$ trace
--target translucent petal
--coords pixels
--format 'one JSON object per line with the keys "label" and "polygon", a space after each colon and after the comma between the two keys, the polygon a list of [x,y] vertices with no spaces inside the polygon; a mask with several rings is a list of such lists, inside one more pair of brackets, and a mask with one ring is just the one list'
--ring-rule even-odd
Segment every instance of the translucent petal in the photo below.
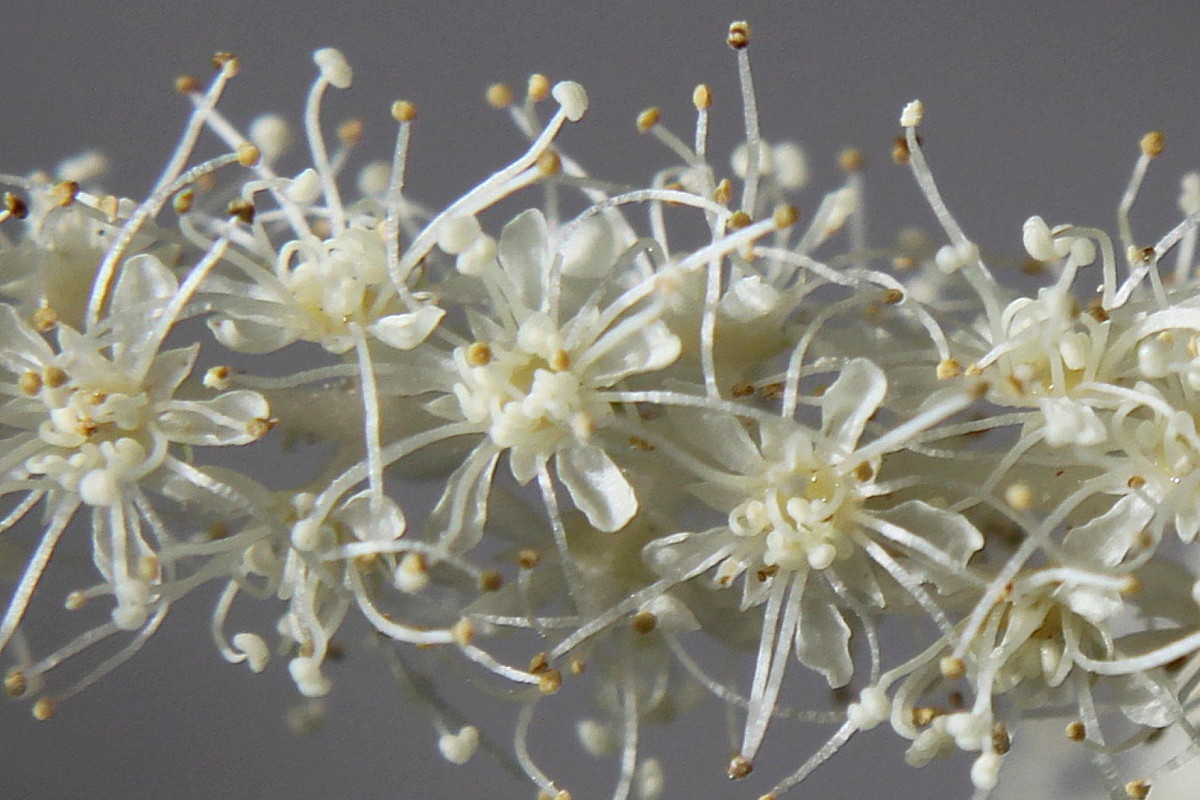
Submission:
{"label": "translucent petal", "polygon": [[15,373],[23,372],[28,370],[39,371],[43,365],[50,363],[54,360],[53,352],[47,343],[28,325],[19,316],[14,308],[6,304],[0,304],[0,362]]}
{"label": "translucent petal", "polygon": [[567,488],[576,506],[584,512],[592,526],[601,531],[610,532],[619,530],[633,517],[638,507],[637,497],[625,476],[603,449],[593,445],[580,443],[560,450],[556,456],[557,472],[560,479]]}
{"label": "translucent petal", "polygon": [[269,418],[269,407],[263,396],[254,391],[240,390],[225,393],[207,401],[181,401],[164,404],[168,407],[158,415],[157,422],[170,441],[203,446],[238,445],[255,441],[260,434],[253,429],[252,422]]}
{"label": "translucent petal", "polygon": [[425,306],[409,313],[385,316],[368,328],[372,334],[389,346],[402,350],[410,350],[426,340],[445,314],[444,310],[436,306]]}
{"label": "translucent petal", "polygon": [[1071,530],[1065,535],[1062,547],[1064,555],[1084,564],[1101,565],[1111,567],[1120,563],[1132,548],[1137,537],[1154,515],[1154,508],[1138,495],[1128,494],[1117,500],[1107,512]]}
{"label": "translucent petal", "polygon": [[887,391],[886,377],[880,368],[867,359],[857,358],[846,364],[838,378],[822,397],[822,431],[834,441],[845,453],[853,451],[868,420],[878,409]]}
{"label": "translucent petal", "polygon": [[521,302],[527,310],[535,310],[540,306],[545,271],[549,264],[548,240],[549,236],[545,218],[538,209],[529,209],[516,217],[505,226],[500,236],[498,248],[499,258],[505,272],[512,282]]}
{"label": "translucent petal", "polygon": [[[630,375],[662,369],[674,362],[681,352],[681,341],[661,322],[654,322],[627,336],[594,362],[591,366],[591,382],[597,386],[609,386]],[[607,344],[603,336],[593,347],[604,349]]]}
{"label": "translucent petal", "polygon": [[853,672],[853,664],[849,652],[850,630],[841,613],[824,589],[813,585],[816,576],[810,575],[809,583],[804,588],[800,599],[801,611],[795,635],[795,644],[799,660],[807,666],[821,673],[832,689],[848,684]]}
{"label": "translucent petal", "polygon": [[155,358],[144,379],[143,386],[148,396],[154,400],[167,399],[173,396],[177,388],[191,372],[200,349],[200,343],[191,346],[162,352]]}

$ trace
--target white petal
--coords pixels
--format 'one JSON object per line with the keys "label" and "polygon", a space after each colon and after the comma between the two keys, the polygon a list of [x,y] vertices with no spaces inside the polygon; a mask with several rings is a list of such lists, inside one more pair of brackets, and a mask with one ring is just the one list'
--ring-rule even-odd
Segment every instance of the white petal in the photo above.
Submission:
{"label": "white petal", "polygon": [[144,384],[147,394],[154,399],[166,399],[172,397],[178,387],[191,372],[201,345],[197,343],[192,346],[161,352],[154,360],[145,377]]}
{"label": "white petal", "polygon": [[405,529],[405,520],[397,504],[389,498],[385,497],[375,501],[367,490],[350,498],[337,513],[338,521],[348,527],[360,541],[393,541],[401,536]]}
{"label": "white petal", "polygon": [[810,583],[806,586],[800,599],[801,611],[796,630],[795,644],[799,660],[807,666],[821,673],[832,689],[848,684],[853,672],[853,664],[849,652],[850,629],[835,604],[831,602],[827,592],[812,585],[817,576],[810,574]]}
{"label": "white petal", "polygon": [[887,381],[881,369],[868,359],[857,358],[846,364],[838,378],[822,397],[822,432],[829,437],[846,453],[853,451],[869,418],[877,411],[887,391]]}
{"label": "white petal", "polygon": [[441,497],[428,519],[426,526],[431,535],[437,538],[439,545],[456,552],[463,552],[475,546],[482,538],[488,515],[490,492],[495,469],[500,454],[490,448],[480,448],[467,457],[447,480]]}
{"label": "white petal", "polygon": [[556,459],[558,476],[567,488],[576,506],[585,513],[593,527],[601,531],[610,532],[619,530],[634,516],[638,507],[637,497],[625,476],[604,450],[594,445],[577,443],[558,452]]}
{"label": "white petal", "polygon": [[19,317],[17,311],[7,304],[0,304],[0,363],[6,364],[14,372],[22,372],[27,370],[40,371],[42,366],[51,363],[54,359],[54,353],[44,339]]}
{"label": "white petal", "polygon": [[367,328],[372,334],[389,346],[403,350],[410,350],[426,340],[445,314],[443,309],[432,305],[419,308],[415,312],[385,316]]}
{"label": "white petal", "polygon": [[208,319],[207,324],[216,339],[224,346],[234,351],[256,354],[260,354],[272,352],[292,343],[297,338],[295,334],[284,327],[234,319],[229,317],[217,316]]}
{"label": "white petal", "polygon": [[168,406],[158,414],[157,423],[170,441],[203,446],[238,445],[256,441],[257,435],[251,428],[251,422],[268,419],[271,414],[266,400],[255,391],[239,390],[225,393],[207,401],[178,401],[163,405]]}
{"label": "white petal", "polygon": [[[615,344],[592,364],[589,370],[593,384],[605,388],[630,375],[662,369],[670,365],[679,357],[681,350],[681,340],[660,321],[655,321],[630,335],[624,330],[625,338]],[[592,349],[604,350],[608,345],[607,340],[609,336],[619,335],[620,326],[596,342]]]}
{"label": "white petal", "polygon": [[1117,500],[1105,513],[1069,530],[1063,540],[1062,549],[1069,562],[1079,562],[1100,566],[1112,567],[1121,563],[1134,545],[1136,539],[1155,513],[1154,507],[1138,495],[1128,494]]}
{"label": "white petal", "polygon": [[498,244],[498,255],[505,272],[513,283],[525,308],[529,310],[536,310],[540,304],[545,274],[549,264],[548,240],[549,236],[545,218],[538,209],[529,209],[510,221],[503,229]]}
{"label": "white petal", "polygon": [[877,516],[902,528],[932,545],[947,555],[954,562],[965,565],[973,553],[983,547],[984,537],[965,517],[930,505],[923,501],[907,501]]}

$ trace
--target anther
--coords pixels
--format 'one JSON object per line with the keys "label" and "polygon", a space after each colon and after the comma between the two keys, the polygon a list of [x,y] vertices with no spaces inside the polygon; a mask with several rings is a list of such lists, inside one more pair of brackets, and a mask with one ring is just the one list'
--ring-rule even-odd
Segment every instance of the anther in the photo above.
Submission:
{"label": "anther", "polygon": [[341,123],[335,132],[340,142],[348,146],[357,145],[361,138],[363,130],[363,125],[362,121],[356,118],[351,118]]}
{"label": "anther", "polygon": [[1147,133],[1142,136],[1139,142],[1140,150],[1146,157],[1154,158],[1158,156],[1162,153],[1164,146],[1164,133],[1160,130],[1155,130]]}
{"label": "anther", "polygon": [[79,184],[73,181],[60,181],[53,186],[50,191],[51,198],[56,205],[62,207],[69,206],[76,200],[79,190]]}
{"label": "anther", "polygon": [[1009,485],[1005,490],[1004,495],[1005,500],[1008,505],[1015,510],[1020,511],[1028,510],[1033,505],[1033,492],[1029,485],[1022,482],[1018,482]]}
{"label": "anther", "polygon": [[560,671],[556,669],[547,669],[538,675],[538,687],[541,693],[545,695],[549,695],[557,693],[561,689],[562,681],[562,676]]}
{"label": "anther", "polygon": [[936,371],[936,376],[938,380],[944,380],[955,377],[961,374],[961,366],[959,362],[952,358],[948,358],[941,361],[938,365]]}
{"label": "anther", "polygon": [[14,194],[6,192],[3,196],[3,202],[4,210],[12,217],[19,219],[23,219],[27,217],[28,213],[28,207],[24,200]]}
{"label": "anther", "polygon": [[136,572],[138,578],[147,583],[153,582],[159,579],[161,572],[161,567],[159,559],[153,555],[147,554],[138,559]]}
{"label": "anther", "polygon": [[41,377],[44,385],[50,388],[57,388],[67,383],[69,379],[65,371],[54,365],[48,365],[43,368]]}
{"label": "anther", "polygon": [[891,155],[893,162],[899,165],[908,165],[911,154],[906,138],[902,136],[894,139],[892,144]]}
{"label": "anther", "polygon": [[18,378],[18,386],[23,395],[30,396],[36,396],[41,390],[43,383],[42,378],[38,373],[31,371],[27,371]]}
{"label": "anther", "polygon": [[496,109],[502,109],[507,107],[513,102],[514,98],[513,94],[509,86],[503,83],[495,83],[488,87],[485,94],[486,101],[492,107]]}
{"label": "anther", "polygon": [[257,418],[250,421],[246,426],[246,434],[256,439],[258,439],[264,436],[278,424],[278,420],[271,418]]}
{"label": "anther", "polygon": [[1076,720],[1067,724],[1064,731],[1066,738],[1074,742],[1082,741],[1086,735],[1086,730],[1084,724],[1080,721]]}
{"label": "anther", "polygon": [[661,118],[661,112],[659,108],[655,107],[651,107],[645,109],[639,113],[636,119],[636,128],[639,133],[646,133],[659,123]]}
{"label": "anther", "polygon": [[747,22],[743,21],[736,21],[731,24],[728,31],[727,39],[727,43],[732,49],[739,50],[746,48],[750,42],[751,30]]}
{"label": "anther", "polygon": [[517,563],[523,569],[531,570],[535,568],[540,564],[541,558],[541,553],[536,550],[527,548],[521,550],[518,554]]}
{"label": "anther", "polygon": [[527,95],[528,99],[536,103],[544,100],[550,95],[551,85],[548,79],[545,75],[538,73],[530,75],[527,86]]}
{"label": "anther", "polygon": [[228,216],[233,217],[246,224],[251,224],[255,216],[255,208],[252,202],[239,198],[230,202],[227,208],[226,212]]}
{"label": "anther", "polygon": [[543,651],[536,654],[530,659],[527,668],[527,672],[534,675],[538,675],[551,668],[547,653]]}
{"label": "anther", "polygon": [[732,757],[726,769],[726,773],[731,780],[738,780],[743,778],[750,774],[753,769],[753,763],[742,754],[738,754]]}
{"label": "anther", "polygon": [[652,612],[646,611],[639,611],[633,617],[631,621],[631,627],[634,632],[641,635],[645,635],[653,632],[657,624],[657,617]]}
{"label": "anther", "polygon": [[564,350],[560,349],[555,351],[550,360],[549,365],[553,371],[560,372],[568,370],[571,362],[569,353]]}
{"label": "anther", "polygon": [[236,155],[238,163],[244,167],[253,167],[259,163],[261,156],[259,148],[250,142],[241,142],[236,149]]}
{"label": "anther", "polygon": [[16,667],[8,671],[4,679],[4,685],[5,691],[10,697],[17,698],[23,696],[28,688],[28,683],[24,672]]}
{"label": "anther", "polygon": [[219,391],[223,391],[229,388],[232,371],[230,367],[223,365],[215,366],[206,371],[202,381],[205,387]]}
{"label": "anther", "polygon": [[1003,722],[998,722],[993,726],[992,735],[992,745],[995,752],[1000,755],[1004,755],[1008,753],[1011,748],[1011,738],[1006,726]]}
{"label": "anther", "polygon": [[949,680],[955,680],[962,677],[966,672],[965,664],[961,658],[951,656],[947,656],[940,659],[939,664],[939,668],[942,675]]}
{"label": "anther", "polygon": [[193,190],[189,188],[179,192],[172,201],[173,209],[179,214],[184,214],[191,210],[194,204],[195,194]]}
{"label": "anther", "polygon": [[536,163],[536,167],[540,175],[547,178],[558,174],[561,170],[561,159],[557,153],[552,150],[548,150],[539,156]]}
{"label": "anther", "polygon": [[32,714],[37,721],[47,721],[53,718],[55,711],[54,702],[48,697],[43,696],[36,701],[32,708]]}
{"label": "anther", "polygon": [[1147,780],[1139,778],[1127,782],[1124,787],[1125,793],[1133,800],[1144,800],[1149,795],[1151,786]]}
{"label": "anther", "polygon": [[919,100],[913,100],[906,104],[903,109],[900,116],[900,125],[905,128],[916,127],[923,121],[924,111],[923,103]]}
{"label": "anther", "polygon": [[197,93],[200,89],[200,85],[198,81],[194,76],[188,75],[180,75],[174,79],[174,88],[177,93],[182,94],[192,94]]}
{"label": "anther", "polygon": [[749,214],[741,210],[732,213],[727,222],[729,229],[741,229],[747,227],[752,223],[752,219]]}
{"label": "anther", "polygon": [[712,101],[712,95],[710,87],[705,84],[698,84],[693,91],[692,98],[693,104],[697,110],[702,110],[711,107]]}
{"label": "anther", "polygon": [[237,75],[240,70],[240,62],[237,56],[230,52],[223,52],[215,52],[212,57],[211,62],[213,69],[222,71],[225,76],[231,78]]}
{"label": "anther", "polygon": [[716,202],[722,204],[726,204],[732,199],[733,189],[730,180],[726,178],[721,180],[716,186],[714,190],[712,199]]}
{"label": "anther", "polygon": [[799,212],[795,206],[788,204],[783,204],[775,207],[773,214],[773,220],[777,229],[782,230],[787,228],[795,224],[799,217]]}
{"label": "anther", "polygon": [[488,593],[498,591],[503,585],[503,576],[499,571],[492,569],[488,569],[482,571],[478,577],[477,584],[479,591]]}
{"label": "anther", "polygon": [[73,611],[78,610],[83,607],[87,600],[86,594],[80,590],[74,590],[68,593],[64,601],[64,608],[69,611]]}
{"label": "anther", "polygon": [[414,104],[406,100],[397,100],[392,103],[391,108],[391,114],[394,119],[399,122],[409,122],[414,121],[417,117],[417,110]]}
{"label": "anther", "polygon": [[468,346],[465,355],[465,359],[470,366],[479,367],[485,366],[491,362],[493,355],[491,349],[486,343],[480,342],[476,342]]}
{"label": "anther", "polygon": [[890,288],[885,291],[882,300],[883,303],[889,305],[894,305],[899,303],[903,300],[904,296],[903,292],[900,289]]}
{"label": "anther", "polygon": [[1145,479],[1139,475],[1134,475],[1129,477],[1126,483],[1129,488],[1136,490],[1141,489],[1146,483]]}
{"label": "anther", "polygon": [[583,674],[586,669],[586,662],[580,657],[576,655],[572,655],[568,661],[568,668],[571,674],[577,677]]}
{"label": "anther", "polygon": [[858,148],[847,148],[840,151],[837,156],[837,162],[840,168],[847,172],[857,172],[862,170],[866,164],[866,158],[864,153]]}
{"label": "anther", "polygon": [[454,642],[460,646],[464,647],[470,644],[474,637],[475,631],[473,623],[468,619],[464,618],[455,623],[451,628],[450,632]]}

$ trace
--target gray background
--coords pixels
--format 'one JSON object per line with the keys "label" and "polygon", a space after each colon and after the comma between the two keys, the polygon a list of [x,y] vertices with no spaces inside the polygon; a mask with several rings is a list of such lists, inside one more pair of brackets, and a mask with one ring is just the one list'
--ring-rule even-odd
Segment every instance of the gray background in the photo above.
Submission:
{"label": "gray background", "polygon": [[[209,53],[229,49],[242,56],[243,70],[222,105],[238,123],[269,109],[296,119],[312,74],[310,50],[327,44],[341,48],[357,71],[354,89],[331,96],[326,119],[360,116],[368,125],[363,153],[386,157],[393,130],[386,110],[392,98],[408,98],[420,106],[410,169],[412,194],[438,205],[498,167],[522,146],[503,116],[482,104],[482,89],[496,79],[519,85],[531,70],[584,83],[592,111],[563,141],[598,174],[636,182],[671,160],[663,149],[635,135],[632,118],[644,106],[660,105],[666,122],[687,139],[691,123],[690,91],[699,80],[712,84],[715,96],[713,152],[727,152],[740,130],[734,61],[722,38],[730,19],[750,19],[763,131],[769,139],[797,138],[808,146],[818,190],[835,185],[834,153],[849,143],[865,148],[873,163],[867,177],[876,233],[931,220],[909,177],[886,157],[902,103],[918,96],[926,102],[926,151],[953,211],[989,254],[1019,257],[1019,225],[1029,215],[1110,227],[1117,199],[1136,156],[1138,136],[1155,127],[1167,131],[1167,150],[1151,171],[1134,225],[1147,241],[1173,224],[1179,175],[1200,165],[1195,123],[1200,116],[1200,3],[995,2],[719,3],[715,2],[303,3],[202,2],[8,3],[0,7],[0,171],[25,172],[86,148],[104,149],[117,165],[109,189],[140,197],[168,154],[187,109],[170,84],[178,72],[205,73]],[[262,677],[222,663],[209,641],[201,608],[179,614],[132,665],[66,706],[50,724],[33,723],[24,704],[0,703],[0,799],[146,797],[528,797],[532,793],[478,763],[456,770],[437,759],[427,723],[404,705],[358,629],[344,637],[352,655],[335,669],[328,725],[317,737],[295,739],[281,720],[295,694],[279,661]],[[854,745],[798,795],[841,798],[928,794],[964,795],[966,760],[908,772],[885,734]],[[710,715],[699,724],[714,726],[685,770],[674,760],[672,796],[757,796],[762,786],[729,789],[722,779],[721,719]],[[581,761],[576,798],[597,796],[612,774]],[[799,763],[807,746],[790,740],[776,744],[775,767]],[[655,742],[658,752],[684,748],[679,730]],[[799,204],[811,210],[818,196],[810,188]]]}

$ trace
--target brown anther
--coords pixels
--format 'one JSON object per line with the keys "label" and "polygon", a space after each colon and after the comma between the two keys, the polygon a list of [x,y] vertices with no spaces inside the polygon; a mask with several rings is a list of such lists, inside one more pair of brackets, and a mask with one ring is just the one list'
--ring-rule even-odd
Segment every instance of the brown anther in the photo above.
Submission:
{"label": "brown anther", "polygon": [[67,383],[69,379],[65,371],[54,365],[48,365],[43,368],[41,377],[44,385],[50,388],[57,388]]}
{"label": "brown anther", "polygon": [[273,418],[256,418],[248,423],[246,427],[246,434],[255,439],[263,437],[278,424],[278,420]]}
{"label": "brown anther", "polygon": [[209,369],[206,374],[206,380],[219,384],[226,384],[230,379],[232,372],[231,368],[226,365],[218,365]]}
{"label": "brown anther", "polygon": [[964,374],[969,377],[977,377],[982,375],[984,371],[977,363],[973,363],[965,367]]}
{"label": "brown anther", "polygon": [[551,369],[557,372],[562,372],[569,369],[571,362],[570,355],[565,350],[559,349],[554,352],[549,362]]}
{"label": "brown anther", "polygon": [[1010,581],[1006,583],[997,597],[997,601],[1005,601],[1010,597],[1014,588],[1014,583]]}
{"label": "brown anther", "polygon": [[890,288],[885,291],[882,300],[883,303],[889,305],[894,305],[900,303],[904,298],[904,294],[900,289]]}
{"label": "brown anther", "polygon": [[862,150],[855,148],[847,148],[840,151],[837,156],[837,162],[840,168],[847,172],[857,172],[862,170],[866,165],[866,157]]}
{"label": "brown anther", "polygon": [[750,774],[753,769],[753,765],[751,761],[741,754],[737,754],[731,758],[727,766],[726,773],[731,780],[736,780],[744,778]]}
{"label": "brown anther", "polygon": [[527,672],[534,675],[538,675],[551,668],[547,653],[543,651],[536,654],[531,658],[527,667]]}
{"label": "brown anther", "polygon": [[562,684],[562,676],[560,671],[556,669],[548,669],[538,675],[538,687],[541,693],[545,695],[549,695],[557,693],[560,689]]}
{"label": "brown anther", "polygon": [[1144,779],[1139,778],[1127,782],[1124,787],[1125,793],[1133,800],[1144,800],[1149,795],[1151,786],[1149,782]]}
{"label": "brown anther", "polygon": [[485,94],[486,101],[492,107],[496,109],[502,109],[508,107],[514,100],[513,94],[509,86],[503,83],[495,83],[488,87]]}
{"label": "brown anther", "polygon": [[392,103],[390,110],[392,117],[398,122],[413,122],[417,117],[417,110],[414,104],[406,100],[397,100]]}
{"label": "brown anther", "polygon": [[874,476],[874,471],[870,464],[866,462],[862,462],[855,467],[852,473],[856,480],[863,482],[870,480]]}
{"label": "brown anther", "polygon": [[1148,157],[1153,158],[1158,156],[1162,153],[1164,146],[1164,133],[1160,130],[1155,130],[1144,134],[1139,141],[1139,145],[1142,153]]}
{"label": "brown anther", "polygon": [[712,95],[710,87],[705,84],[698,84],[693,91],[692,98],[693,105],[698,110],[706,109],[712,106]]}
{"label": "brown anther", "polygon": [[556,792],[552,800],[573,800],[571,794],[567,789],[561,789]]}
{"label": "brown anther", "polygon": [[905,165],[909,163],[911,153],[905,136],[895,137],[892,144],[891,157],[894,163],[900,165]]}
{"label": "brown anther", "polygon": [[4,210],[12,217],[19,219],[23,219],[27,217],[28,213],[28,207],[23,199],[7,191],[3,196],[3,202]]}
{"label": "brown anther", "polygon": [[475,633],[475,628],[473,623],[468,619],[464,618],[455,623],[450,630],[453,641],[461,647],[465,647],[471,643]]}
{"label": "brown anther", "polygon": [[465,355],[465,359],[470,366],[480,367],[485,366],[491,362],[493,354],[490,348],[486,343],[480,342],[475,342],[468,346]]}
{"label": "brown anther", "polygon": [[741,398],[753,395],[756,391],[754,386],[747,382],[740,382],[732,385],[730,392],[734,398]]}
{"label": "brown anther", "polygon": [[551,89],[551,85],[548,78],[544,75],[536,72],[529,77],[527,87],[527,98],[534,102],[540,102],[549,96]]}
{"label": "brown anther", "polygon": [[1092,300],[1087,308],[1087,312],[1092,318],[1098,322],[1106,322],[1110,319],[1110,315],[1102,306],[1100,298],[1097,297]]}
{"label": "brown anther", "polygon": [[255,208],[252,202],[239,198],[230,202],[227,208],[226,212],[228,216],[236,218],[246,224],[251,224],[255,216]]}
{"label": "brown anther", "polygon": [[210,541],[219,541],[229,536],[230,532],[230,527],[227,523],[221,522],[216,522],[209,526],[205,532],[205,537]]}
{"label": "brown anther", "polygon": [[1138,594],[1141,590],[1141,581],[1136,575],[1128,575],[1123,586],[1119,590],[1122,595],[1130,596]]}
{"label": "brown anther", "polygon": [[947,700],[952,709],[961,710],[965,705],[965,699],[962,692],[957,690],[949,692]]}
{"label": "brown anther", "polygon": [[641,111],[636,118],[636,128],[639,133],[646,133],[660,122],[661,112],[659,108],[655,107],[650,107]]}
{"label": "brown anther", "polygon": [[1012,374],[1005,376],[1005,383],[1009,390],[1015,394],[1019,395],[1024,394],[1025,388],[1023,383]]}
{"label": "brown anther", "polygon": [[479,591],[488,593],[498,591],[503,585],[503,576],[499,571],[492,569],[485,569],[479,575],[477,581],[477,586]]}
{"label": "brown anther", "polygon": [[192,94],[200,91],[200,85],[198,81],[194,76],[185,74],[179,76],[174,79],[174,88],[177,93],[182,94]]}
{"label": "brown anther", "polygon": [[773,220],[777,229],[782,230],[787,228],[795,224],[799,217],[799,211],[795,206],[788,204],[776,206],[773,213]]}
{"label": "brown anther", "polygon": [[1135,490],[1140,489],[1145,485],[1146,481],[1141,475],[1134,475],[1129,477],[1126,483],[1128,487]]}
{"label": "brown anther", "polygon": [[1031,258],[1024,259],[1020,266],[1020,270],[1023,274],[1033,276],[1041,275],[1045,269],[1045,263],[1039,260]]}
{"label": "brown anther", "polygon": [[941,713],[938,709],[927,706],[922,707],[914,707],[911,712],[912,724],[916,727],[925,727],[934,721]]}
{"label": "brown anther", "polygon": [[233,77],[237,75],[240,69],[240,62],[237,56],[230,52],[221,51],[213,54],[211,61],[213,69],[222,71],[226,77]]}
{"label": "brown anther", "polygon": [[540,563],[542,557],[540,552],[536,550],[527,548],[522,550],[518,553],[517,562],[520,568],[530,570],[536,568]]}
{"label": "brown anther", "polygon": [[25,694],[28,688],[28,683],[24,672],[18,668],[13,668],[8,671],[4,679],[4,685],[5,691],[10,697],[17,698]]}
{"label": "brown anther", "polygon": [[42,378],[38,373],[32,371],[28,371],[21,374],[18,380],[18,386],[22,394],[29,396],[35,396],[41,391],[43,383]]}
{"label": "brown anther", "polygon": [[654,445],[645,439],[635,435],[631,435],[628,440],[630,446],[637,450],[645,452],[652,452],[657,449]]}
{"label": "brown anther", "polygon": [[714,190],[712,198],[715,202],[722,204],[726,204],[731,200],[733,193],[732,183],[726,178],[718,182]]}
{"label": "brown anther", "polygon": [[727,39],[727,43],[732,49],[739,50],[746,48],[750,42],[751,30],[747,22],[743,21],[736,21],[731,24],[728,31]]}
{"label": "brown anther", "polygon": [[896,271],[903,272],[909,271],[913,269],[917,266],[916,260],[908,256],[897,256],[892,259],[892,266]]}
{"label": "brown anther", "polygon": [[776,400],[782,396],[784,389],[784,384],[781,382],[774,382],[763,384],[759,389],[764,400]]}
{"label": "brown anther", "polygon": [[179,192],[174,198],[172,202],[173,207],[176,213],[183,214],[191,210],[194,204],[195,194],[193,190],[189,188]]}
{"label": "brown anther", "polygon": [[773,792],[768,793],[760,796],[757,800],[778,800],[778,796]]}
{"label": "brown anther", "polygon": [[1137,262],[1142,265],[1149,264],[1155,261],[1157,256],[1156,247],[1148,246],[1140,249],[1137,253]]}
{"label": "brown anther", "polygon": [[939,668],[942,676],[948,680],[955,680],[962,677],[966,672],[966,666],[962,659],[954,656],[945,656],[939,660]]}
{"label": "brown anther", "polygon": [[89,437],[95,433],[98,428],[97,424],[93,418],[87,415],[80,415],[75,424],[75,432],[84,437]]}
{"label": "brown anther", "polygon": [[1069,740],[1077,742],[1085,739],[1086,731],[1084,724],[1080,721],[1076,720],[1067,724],[1065,728],[1065,735]]}
{"label": "brown anther", "polygon": [[646,611],[638,611],[632,618],[631,623],[631,627],[634,632],[641,635],[645,635],[653,632],[657,624],[657,617],[652,612]]}
{"label": "brown anther", "polygon": [[752,224],[752,219],[749,214],[741,210],[739,210],[732,213],[728,219],[727,224],[730,229],[742,229]]}
{"label": "brown anther", "polygon": [[956,360],[952,358],[948,358],[941,361],[938,365],[936,371],[936,376],[938,380],[944,380],[959,376],[962,371],[960,363]]}
{"label": "brown anther", "polygon": [[1008,753],[1011,747],[1011,738],[1006,726],[1003,722],[998,722],[993,726],[992,735],[992,745],[995,752],[1000,755],[1004,755]]}
{"label": "brown anther", "polygon": [[156,581],[160,578],[161,572],[161,565],[159,560],[155,555],[148,554],[140,557],[137,563],[136,573],[138,578],[147,583]]}
{"label": "brown anther", "polygon": [[537,170],[542,177],[551,177],[560,173],[562,164],[561,159],[557,153],[552,150],[548,150],[539,156],[536,163]]}
{"label": "brown anther", "polygon": [[259,163],[261,156],[259,148],[251,142],[245,141],[239,143],[235,151],[238,163],[244,167],[253,167]]}
{"label": "brown anther", "polygon": [[36,701],[32,708],[32,714],[35,719],[39,721],[48,721],[54,717],[55,709],[53,701],[48,697],[43,696]]}
{"label": "brown anther", "polygon": [[778,573],[779,569],[778,565],[770,565],[759,569],[756,573],[756,577],[759,582],[764,582]]}
{"label": "brown anther", "polygon": [[580,657],[576,655],[572,655],[568,661],[568,668],[571,674],[577,677],[583,674],[586,670],[586,662]]}
{"label": "brown anther", "polygon": [[78,183],[73,181],[60,181],[51,188],[50,193],[51,198],[55,205],[62,207],[71,205],[76,199],[80,188]]}

